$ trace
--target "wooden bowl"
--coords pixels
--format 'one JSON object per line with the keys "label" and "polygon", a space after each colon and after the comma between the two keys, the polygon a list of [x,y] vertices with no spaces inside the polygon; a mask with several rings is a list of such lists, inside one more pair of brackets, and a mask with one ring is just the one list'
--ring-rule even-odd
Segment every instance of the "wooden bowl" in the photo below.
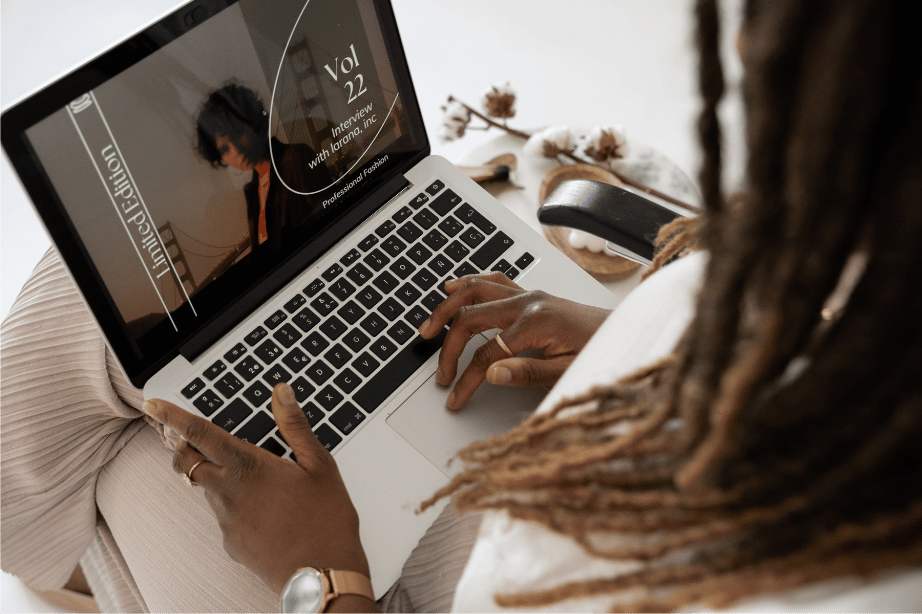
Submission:
{"label": "wooden bowl", "polygon": [[[620,281],[634,274],[642,265],[625,259],[619,256],[592,252],[586,249],[575,249],[569,242],[570,228],[542,226],[545,235],[552,244],[595,278],[602,282]],[[625,187],[613,173],[589,164],[570,164],[557,167],[546,174],[541,183],[539,194],[539,203],[543,203],[559,184],[569,179],[588,179],[606,183],[619,187]]]}

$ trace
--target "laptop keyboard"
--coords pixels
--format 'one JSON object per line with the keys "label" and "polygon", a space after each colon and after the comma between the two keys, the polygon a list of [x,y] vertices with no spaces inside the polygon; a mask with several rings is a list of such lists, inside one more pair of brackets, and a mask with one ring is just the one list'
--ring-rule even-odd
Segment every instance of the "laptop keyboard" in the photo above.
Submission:
{"label": "laptop keyboard", "polygon": [[241,439],[260,446],[282,457],[291,452],[279,433],[271,413],[271,389],[279,382],[289,383],[321,443],[331,452],[350,437],[377,408],[441,347],[447,329],[434,339],[424,340],[416,331],[447,295],[442,291],[445,280],[496,269],[514,279],[535,260],[531,253],[516,253],[513,239],[439,180],[435,180],[302,290],[286,299],[282,306],[179,390],[208,419]]}

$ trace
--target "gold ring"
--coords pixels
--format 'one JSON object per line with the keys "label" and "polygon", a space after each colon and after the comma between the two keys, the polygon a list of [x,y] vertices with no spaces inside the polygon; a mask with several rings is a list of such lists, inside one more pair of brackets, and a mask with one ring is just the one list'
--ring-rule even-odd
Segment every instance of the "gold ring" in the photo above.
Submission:
{"label": "gold ring", "polygon": [[195,469],[201,464],[206,461],[203,459],[194,464],[188,472],[182,474],[183,480],[187,486],[191,488],[197,485],[192,479],[192,475]]}
{"label": "gold ring", "polygon": [[493,337],[502,350],[507,354],[509,358],[514,358],[515,355],[509,348],[501,338],[499,332]]}

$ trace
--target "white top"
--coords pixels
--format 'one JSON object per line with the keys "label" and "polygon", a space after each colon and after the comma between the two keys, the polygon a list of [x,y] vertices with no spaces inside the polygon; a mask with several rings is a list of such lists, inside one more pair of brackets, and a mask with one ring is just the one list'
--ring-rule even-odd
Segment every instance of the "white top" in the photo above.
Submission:
{"label": "white top", "polygon": [[[539,412],[547,411],[563,398],[580,393],[594,385],[608,383],[664,356],[672,350],[693,315],[695,296],[699,288],[707,255],[700,251],[670,265],[643,283],[621,303],[590,341],[539,408]],[[610,576],[636,569],[637,563],[611,561],[590,556],[571,539],[553,532],[535,523],[511,520],[504,512],[489,512],[484,517],[478,537],[455,593],[453,612],[503,612],[493,601],[494,594],[522,592],[554,587],[568,581]],[[922,568],[895,573],[887,573],[871,583],[847,579],[825,582],[775,595],[764,595],[744,601],[733,607],[738,611],[918,611],[922,605]],[[612,601],[610,595],[554,603],[541,611],[608,611]]]}

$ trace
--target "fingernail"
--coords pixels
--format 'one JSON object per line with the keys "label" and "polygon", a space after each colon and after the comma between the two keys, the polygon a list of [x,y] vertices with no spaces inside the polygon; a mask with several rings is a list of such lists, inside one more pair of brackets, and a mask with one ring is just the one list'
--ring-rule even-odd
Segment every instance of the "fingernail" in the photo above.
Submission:
{"label": "fingernail", "polygon": [[455,409],[455,405],[456,395],[453,391],[448,397],[446,402],[446,406],[450,409]]}
{"label": "fingernail", "polygon": [[157,405],[151,401],[145,401],[142,405],[141,409],[144,413],[148,415],[153,416],[157,408]]}
{"label": "fingernail", "polygon": [[503,385],[510,383],[512,380],[512,375],[511,370],[505,367],[498,366],[492,368],[490,371],[490,376],[489,381],[494,384]]}
{"label": "fingernail", "polygon": [[449,285],[454,286],[458,283],[459,279],[449,279],[444,282],[444,286],[446,291],[448,291],[448,289]]}
{"label": "fingernail", "polygon": [[427,319],[419,328],[418,331],[421,335],[425,336],[428,333],[431,326],[431,319]]}
{"label": "fingernail", "polygon": [[278,397],[281,402],[286,405],[296,404],[296,398],[293,389],[286,383],[280,383],[277,388],[278,388]]}

